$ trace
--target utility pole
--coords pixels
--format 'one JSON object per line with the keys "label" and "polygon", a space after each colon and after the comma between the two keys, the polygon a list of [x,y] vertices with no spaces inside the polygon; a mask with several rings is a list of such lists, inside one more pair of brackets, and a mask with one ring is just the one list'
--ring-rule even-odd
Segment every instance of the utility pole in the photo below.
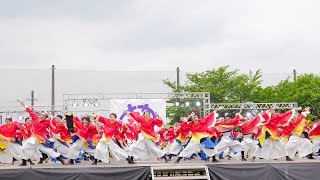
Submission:
{"label": "utility pole", "polygon": [[55,65],[52,65],[51,72],[52,72],[52,76],[51,89],[51,111],[52,115],[54,115],[55,107]]}
{"label": "utility pole", "polygon": [[35,99],[34,90],[31,90],[31,95],[30,99],[25,99],[29,101],[30,101],[31,107],[32,108],[34,108],[35,102],[36,101],[38,101],[38,99]]}
{"label": "utility pole", "polygon": [[297,72],[295,68],[293,71],[293,80],[295,81],[297,77]]}
{"label": "utility pole", "polygon": [[180,70],[178,66],[176,70],[177,74],[177,88],[176,86],[178,93],[180,90]]}
{"label": "utility pole", "polygon": [[34,105],[34,100],[35,102],[34,95],[34,90],[32,90],[31,93],[31,106],[33,109]]}

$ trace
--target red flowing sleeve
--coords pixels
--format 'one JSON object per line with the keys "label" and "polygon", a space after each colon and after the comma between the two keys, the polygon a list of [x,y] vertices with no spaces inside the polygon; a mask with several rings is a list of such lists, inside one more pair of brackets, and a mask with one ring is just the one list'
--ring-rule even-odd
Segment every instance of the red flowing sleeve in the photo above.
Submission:
{"label": "red flowing sleeve", "polygon": [[163,125],[163,121],[161,119],[153,118],[153,122],[156,126],[161,127]]}
{"label": "red flowing sleeve", "polygon": [[39,118],[37,114],[29,107],[27,108],[26,109],[26,110],[29,114],[31,117],[31,118],[34,122],[35,123],[39,123]]}
{"label": "red flowing sleeve", "polygon": [[145,122],[144,118],[137,113],[135,112],[130,112],[129,114],[133,119],[139,123],[144,123]]}
{"label": "red flowing sleeve", "polygon": [[104,124],[107,124],[108,119],[104,117],[100,116],[98,120],[98,122],[100,122]]}
{"label": "red flowing sleeve", "polygon": [[76,116],[74,116],[73,119],[74,124],[76,127],[78,129],[82,131],[86,131],[85,130],[80,119]]}

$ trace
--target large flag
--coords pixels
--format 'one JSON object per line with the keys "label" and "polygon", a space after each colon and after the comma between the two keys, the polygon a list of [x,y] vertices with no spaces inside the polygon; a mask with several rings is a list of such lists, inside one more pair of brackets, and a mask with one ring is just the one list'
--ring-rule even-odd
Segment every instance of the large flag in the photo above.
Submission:
{"label": "large flag", "polygon": [[164,99],[111,99],[110,102],[110,113],[116,113],[118,117],[119,120],[121,120],[126,123],[128,119],[124,111],[134,112],[138,112],[142,113],[143,111],[147,110],[151,113],[151,117],[155,118],[156,117],[156,113],[158,113],[165,123],[166,124],[168,123],[166,119],[166,100]]}

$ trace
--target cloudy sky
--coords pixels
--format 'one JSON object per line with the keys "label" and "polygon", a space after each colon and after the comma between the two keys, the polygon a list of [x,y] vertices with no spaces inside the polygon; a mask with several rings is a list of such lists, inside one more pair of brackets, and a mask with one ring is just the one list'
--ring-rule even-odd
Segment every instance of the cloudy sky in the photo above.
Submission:
{"label": "cloudy sky", "polygon": [[[271,78],[275,74],[289,74],[294,68],[300,73],[314,72],[320,75],[320,20],[320,1],[296,0],[271,0],[267,1],[245,0],[227,0],[219,1],[205,0],[201,1],[181,0],[163,0],[159,1],[141,0],[85,0],[52,1],[34,0],[0,0],[0,58],[1,84],[10,84],[11,88],[1,88],[1,103],[14,102],[16,97],[22,98],[30,95],[30,89],[36,89],[38,96],[48,96],[50,91],[49,83],[51,75],[47,73],[52,63],[56,65],[58,69],[71,69],[76,70],[83,69],[98,70],[103,72],[92,72],[92,76],[104,76],[103,71],[147,71],[140,76],[151,76],[150,71],[160,71],[158,79],[174,77],[174,69],[179,66],[184,72],[198,72],[224,65],[229,65],[244,72],[260,69]],[[113,85],[99,86],[89,90],[83,87],[83,83],[89,83],[90,88],[95,85],[76,78],[87,71],[77,71],[78,75],[71,75],[65,70],[62,74],[60,85],[65,87],[72,81],[82,81],[65,89],[58,87],[58,93],[87,92],[106,92]],[[129,91],[155,90],[139,86]],[[120,87],[116,84],[120,88],[111,91],[127,91],[124,89],[135,85],[125,85]],[[156,90],[161,91],[166,88],[154,86]],[[15,69],[41,69],[30,72],[26,70]],[[125,76],[120,73],[111,76]],[[139,82],[139,73],[136,78]],[[26,78],[34,80],[30,82]]]}

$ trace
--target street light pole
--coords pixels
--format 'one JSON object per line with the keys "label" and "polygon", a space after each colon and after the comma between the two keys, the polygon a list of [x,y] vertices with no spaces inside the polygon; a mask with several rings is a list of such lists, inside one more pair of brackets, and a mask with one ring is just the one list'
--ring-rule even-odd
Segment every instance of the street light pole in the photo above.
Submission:
{"label": "street light pole", "polygon": [[55,65],[52,65],[51,71],[52,75],[52,79],[50,80],[52,80],[51,85],[51,111],[52,115],[54,115],[55,107]]}

